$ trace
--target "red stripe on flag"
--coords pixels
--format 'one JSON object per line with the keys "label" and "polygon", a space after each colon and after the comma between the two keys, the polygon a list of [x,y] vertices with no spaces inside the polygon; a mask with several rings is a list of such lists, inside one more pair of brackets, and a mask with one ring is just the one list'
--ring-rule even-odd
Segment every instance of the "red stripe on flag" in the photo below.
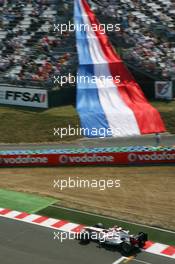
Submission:
{"label": "red stripe on flag", "polygon": [[160,253],[170,256],[171,256],[175,254],[175,247],[171,246],[167,247],[168,248],[164,250]]}
{"label": "red stripe on flag", "polygon": [[0,215],[5,215],[12,211],[13,210],[7,209],[2,209],[4,210],[0,211]]}
{"label": "red stripe on flag", "polygon": [[154,244],[155,244],[155,243],[151,241],[147,241],[144,247],[144,249],[148,249],[150,247]]}
{"label": "red stripe on flag", "polygon": [[63,225],[70,223],[67,221],[61,220],[52,225],[52,227],[61,228],[59,227],[65,226]]}
{"label": "red stripe on flag", "polygon": [[50,218],[46,217],[40,216],[40,217],[32,221],[32,222],[37,223],[38,223],[38,224],[43,222],[49,219]]}
{"label": "red stripe on flag", "polygon": [[14,218],[18,219],[22,219],[30,215],[30,214],[24,212],[22,213],[21,213]]}
{"label": "red stripe on flag", "polygon": [[76,233],[80,233],[85,226],[84,225],[81,225],[77,226],[77,227],[72,229],[71,231]]}

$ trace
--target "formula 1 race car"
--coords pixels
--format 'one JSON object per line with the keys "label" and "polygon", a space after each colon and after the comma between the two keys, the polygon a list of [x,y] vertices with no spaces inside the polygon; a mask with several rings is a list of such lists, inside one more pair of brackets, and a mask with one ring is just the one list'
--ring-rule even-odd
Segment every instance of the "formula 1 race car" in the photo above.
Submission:
{"label": "formula 1 race car", "polygon": [[86,244],[91,242],[89,241],[94,241],[98,243],[100,248],[101,247],[103,246],[107,247],[107,246],[120,249],[123,255],[129,255],[134,249],[138,248],[140,249],[144,247],[146,242],[148,239],[148,235],[145,233],[141,232],[137,235],[133,235],[129,234],[129,231],[117,226],[107,229],[105,229],[103,225],[101,223],[99,224],[98,224],[93,227],[85,227],[79,235],[80,244],[81,243]]}

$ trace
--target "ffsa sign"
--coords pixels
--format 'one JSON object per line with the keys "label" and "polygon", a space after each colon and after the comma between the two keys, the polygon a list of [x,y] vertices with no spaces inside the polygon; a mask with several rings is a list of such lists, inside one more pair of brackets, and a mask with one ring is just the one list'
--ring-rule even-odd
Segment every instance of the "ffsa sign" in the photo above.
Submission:
{"label": "ffsa sign", "polygon": [[45,90],[37,89],[33,89],[10,87],[0,87],[0,104],[16,105],[23,106],[35,107],[42,108],[48,108],[48,92]]}

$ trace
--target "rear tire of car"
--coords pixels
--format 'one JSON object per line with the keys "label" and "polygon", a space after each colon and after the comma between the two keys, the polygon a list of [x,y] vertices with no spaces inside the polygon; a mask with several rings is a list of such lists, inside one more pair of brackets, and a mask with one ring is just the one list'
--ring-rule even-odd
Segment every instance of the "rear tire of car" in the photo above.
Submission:
{"label": "rear tire of car", "polygon": [[83,234],[85,235],[81,234],[80,243],[83,244],[89,244],[90,243],[90,239],[89,236],[91,236],[87,233]]}
{"label": "rear tire of car", "polygon": [[123,242],[121,246],[122,252],[122,254],[127,256],[131,253],[132,249],[132,247],[129,243]]}

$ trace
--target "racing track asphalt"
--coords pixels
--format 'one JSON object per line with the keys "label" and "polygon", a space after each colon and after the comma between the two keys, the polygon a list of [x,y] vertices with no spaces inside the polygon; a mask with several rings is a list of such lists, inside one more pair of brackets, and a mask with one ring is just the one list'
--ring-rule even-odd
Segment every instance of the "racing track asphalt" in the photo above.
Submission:
{"label": "racing track asphalt", "polygon": [[[110,147],[114,147],[135,146],[156,146],[156,139],[155,135],[144,135],[146,136],[119,138],[102,138],[98,139],[96,138],[92,139],[84,138],[77,140],[69,142],[65,142],[63,137],[63,139],[62,143],[41,143],[31,144],[27,143],[21,144],[0,144],[0,150],[4,150],[31,149],[29,150],[34,149],[32,150],[39,149],[55,149],[76,148],[77,147],[84,148]],[[160,145],[171,146],[175,145],[175,135],[171,135],[166,133],[161,135],[161,138]],[[55,139],[56,141],[56,136]]]}
{"label": "racing track asphalt", "polygon": [[[112,264],[121,258],[121,253],[114,251],[110,251],[103,248],[99,248],[95,243],[91,243],[88,245],[80,245],[78,241],[74,240],[67,240],[62,243],[56,238],[54,241],[54,230],[39,226],[33,225],[28,223],[20,222],[0,217],[0,263],[5,264],[77,264]],[[137,255],[136,259],[126,263],[135,264],[174,264],[175,260],[169,258],[151,254],[142,252]],[[121,264],[126,262],[122,261]]]}

